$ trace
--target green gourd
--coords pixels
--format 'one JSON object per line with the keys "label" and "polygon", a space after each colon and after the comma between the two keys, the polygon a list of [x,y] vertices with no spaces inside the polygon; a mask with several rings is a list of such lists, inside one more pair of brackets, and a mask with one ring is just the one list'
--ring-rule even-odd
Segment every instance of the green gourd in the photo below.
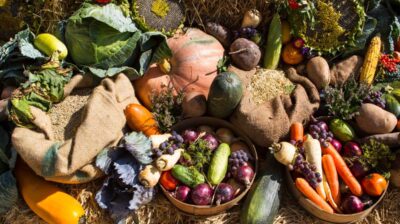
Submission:
{"label": "green gourd", "polygon": [[221,118],[226,118],[232,113],[239,103],[241,99],[243,94],[243,90],[242,83],[239,77],[235,73],[231,72],[223,72],[218,75],[213,81],[211,85],[208,97],[207,106],[208,112],[210,116]]}
{"label": "green gourd", "polygon": [[266,163],[266,167],[261,167],[262,172],[260,172],[260,175],[251,188],[248,194],[245,202],[241,211],[240,224],[268,224],[272,223],[276,216],[278,212],[280,203],[280,192],[282,180],[282,166],[277,162],[272,154],[269,154]]}

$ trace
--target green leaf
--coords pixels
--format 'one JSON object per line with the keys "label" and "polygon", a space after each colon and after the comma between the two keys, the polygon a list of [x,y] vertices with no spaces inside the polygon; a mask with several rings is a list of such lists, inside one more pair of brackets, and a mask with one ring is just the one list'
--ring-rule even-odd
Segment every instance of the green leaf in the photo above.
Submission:
{"label": "green leaf", "polygon": [[4,214],[16,204],[18,200],[18,191],[15,178],[13,176],[11,171],[8,171],[1,174],[0,175],[0,202],[1,200],[0,207],[0,214]]}
{"label": "green leaf", "polygon": [[343,57],[345,57],[356,54],[362,52],[365,48],[368,41],[371,37],[371,36],[374,32],[377,24],[378,23],[377,19],[374,18],[369,16],[366,16],[366,21],[363,30],[360,34],[356,36],[355,45],[355,46],[347,48],[345,52],[343,52]]}

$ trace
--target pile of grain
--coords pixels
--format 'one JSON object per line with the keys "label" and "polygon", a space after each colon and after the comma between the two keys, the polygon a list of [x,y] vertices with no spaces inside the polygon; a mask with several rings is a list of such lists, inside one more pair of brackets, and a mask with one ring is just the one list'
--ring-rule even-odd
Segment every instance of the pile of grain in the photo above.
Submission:
{"label": "pile of grain", "polygon": [[79,89],[75,90],[67,97],[63,101],[59,103],[54,105],[49,112],[52,123],[54,135],[55,140],[60,141],[64,141],[72,138],[75,134],[77,129],[81,123],[82,119],[82,115],[84,110],[84,106],[86,105],[90,95],[92,93],[92,89],[88,88],[86,89]]}
{"label": "pile of grain", "polygon": [[289,79],[285,77],[285,73],[283,71],[277,70],[263,69],[259,69],[251,78],[251,82],[247,87],[250,92],[252,96],[253,101],[257,104],[261,104],[281,95],[289,95],[294,90],[295,86]]}

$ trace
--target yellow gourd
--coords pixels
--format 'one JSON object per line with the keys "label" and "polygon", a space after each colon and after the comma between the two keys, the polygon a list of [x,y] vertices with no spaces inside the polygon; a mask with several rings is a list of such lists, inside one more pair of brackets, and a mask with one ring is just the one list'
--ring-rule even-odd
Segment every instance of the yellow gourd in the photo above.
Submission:
{"label": "yellow gourd", "polygon": [[76,199],[62,191],[62,190],[53,183],[49,182],[38,176],[21,160],[18,161],[14,170],[20,192],[26,203],[32,211],[49,224],[75,224],[84,223],[84,216],[85,212],[80,203]]}
{"label": "yellow gourd", "polygon": [[360,78],[360,82],[363,82],[369,85],[373,83],[378,63],[380,57],[381,45],[381,40],[380,36],[375,36],[371,41],[366,54],[362,69],[361,68]]}
{"label": "yellow gourd", "polygon": [[34,41],[34,46],[49,57],[52,56],[55,51],[58,51],[59,56],[59,60],[61,60],[67,57],[68,53],[67,47],[66,47],[64,43],[59,40],[58,38],[51,34],[47,33],[42,33],[37,36]]}

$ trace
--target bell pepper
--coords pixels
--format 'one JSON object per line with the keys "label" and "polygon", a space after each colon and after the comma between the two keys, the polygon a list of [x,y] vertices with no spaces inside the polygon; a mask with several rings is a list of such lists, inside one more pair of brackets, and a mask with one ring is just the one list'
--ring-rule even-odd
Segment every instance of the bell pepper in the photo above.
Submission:
{"label": "bell pepper", "polygon": [[161,174],[160,183],[164,188],[170,191],[175,190],[179,182],[172,176],[171,171],[166,171]]}

